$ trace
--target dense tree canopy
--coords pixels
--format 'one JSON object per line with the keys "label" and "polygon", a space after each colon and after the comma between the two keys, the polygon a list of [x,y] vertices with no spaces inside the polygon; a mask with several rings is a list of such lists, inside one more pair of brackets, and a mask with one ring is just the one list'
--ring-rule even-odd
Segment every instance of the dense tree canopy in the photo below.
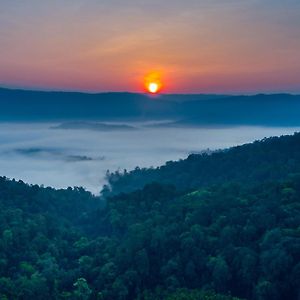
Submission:
{"label": "dense tree canopy", "polygon": [[291,136],[273,137],[252,143],[223,150],[213,152],[207,151],[201,154],[192,154],[186,159],[174,162],[172,161],[168,162],[163,166],[156,168],[137,168],[130,172],[125,171],[123,172],[118,171],[113,173],[107,172],[107,177],[109,185],[104,188],[102,192],[105,195],[116,194],[120,192],[129,192],[141,188],[147,184],[153,182],[159,182],[165,184],[171,184],[175,185],[177,189],[190,190],[215,184],[222,184],[228,182],[239,182],[247,185],[275,180],[283,180],[295,174],[300,174],[300,132]]}
{"label": "dense tree canopy", "polygon": [[[168,300],[235,300],[239,299],[260,300],[300,299],[300,176],[298,172],[298,158],[300,151],[300,135],[291,137],[274,138],[210,155],[191,156],[186,161],[176,162],[155,170],[137,170],[117,179],[124,188],[126,181],[131,191],[135,185],[142,187],[129,193],[118,193],[118,188],[109,192],[113,196],[105,199],[94,196],[80,188],[61,190],[28,185],[0,177],[0,299],[65,299]],[[149,174],[160,182],[142,185],[150,180]],[[202,181],[204,168],[207,173],[207,179]]]}

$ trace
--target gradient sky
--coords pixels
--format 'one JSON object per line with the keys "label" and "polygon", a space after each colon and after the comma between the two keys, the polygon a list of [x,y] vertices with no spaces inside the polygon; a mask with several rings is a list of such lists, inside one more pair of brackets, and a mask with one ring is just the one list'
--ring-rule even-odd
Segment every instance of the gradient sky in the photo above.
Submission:
{"label": "gradient sky", "polygon": [[145,76],[153,71],[161,73],[165,93],[217,93],[300,92],[300,0],[294,0],[111,0],[0,0],[0,86],[34,88],[52,90],[117,91],[143,92],[143,81]]}

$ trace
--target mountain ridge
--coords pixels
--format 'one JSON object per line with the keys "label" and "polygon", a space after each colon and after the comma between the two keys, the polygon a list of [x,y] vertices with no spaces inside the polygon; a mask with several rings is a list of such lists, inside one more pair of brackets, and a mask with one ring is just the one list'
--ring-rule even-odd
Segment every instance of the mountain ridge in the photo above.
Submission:
{"label": "mountain ridge", "polygon": [[214,125],[227,125],[236,126],[240,125],[283,126],[300,126],[300,95],[284,94],[260,94],[248,96],[203,95],[205,94],[177,95],[163,94],[155,96],[135,93],[119,93],[111,92],[94,94],[75,92],[54,92],[0,89],[0,102],[1,108],[0,121],[52,121],[75,120],[96,120],[100,121],[111,120],[125,121],[124,120],[138,121],[171,119],[179,125],[197,126]]}

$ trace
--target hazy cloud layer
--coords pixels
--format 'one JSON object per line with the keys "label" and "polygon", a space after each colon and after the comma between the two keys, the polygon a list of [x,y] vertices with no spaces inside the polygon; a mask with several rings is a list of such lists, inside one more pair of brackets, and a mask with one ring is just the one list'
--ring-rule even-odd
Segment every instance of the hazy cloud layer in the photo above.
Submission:
{"label": "hazy cloud layer", "polygon": [[250,127],[215,129],[195,128],[141,128],[135,131],[119,131],[108,132],[81,130],[54,130],[49,127],[59,124],[47,124],[43,123],[27,124],[14,123],[6,124],[1,123],[0,128],[0,175],[23,180],[24,182],[48,185],[60,188],[70,186],[82,186],[94,193],[98,193],[104,181],[104,176],[107,169],[114,170],[127,168],[129,170],[137,166],[143,167],[158,166],[169,160],[184,158],[191,152],[197,152],[207,148],[218,149],[248,142],[268,136],[292,133],[298,128],[270,128]]}

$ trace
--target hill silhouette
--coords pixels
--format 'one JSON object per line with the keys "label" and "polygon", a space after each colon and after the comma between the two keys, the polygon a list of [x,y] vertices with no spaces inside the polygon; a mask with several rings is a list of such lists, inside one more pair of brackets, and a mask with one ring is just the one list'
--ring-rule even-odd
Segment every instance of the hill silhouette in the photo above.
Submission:
{"label": "hill silhouette", "polygon": [[168,95],[150,96],[145,94],[125,93],[106,93],[94,94],[71,92],[50,92],[0,89],[0,103],[1,107],[0,116],[0,121],[28,121],[95,120],[158,120],[165,119],[174,121],[168,126],[212,126],[219,125],[223,126],[248,125],[283,126],[300,126],[300,95],[281,94],[267,95],[261,94],[253,96],[197,95]]}

